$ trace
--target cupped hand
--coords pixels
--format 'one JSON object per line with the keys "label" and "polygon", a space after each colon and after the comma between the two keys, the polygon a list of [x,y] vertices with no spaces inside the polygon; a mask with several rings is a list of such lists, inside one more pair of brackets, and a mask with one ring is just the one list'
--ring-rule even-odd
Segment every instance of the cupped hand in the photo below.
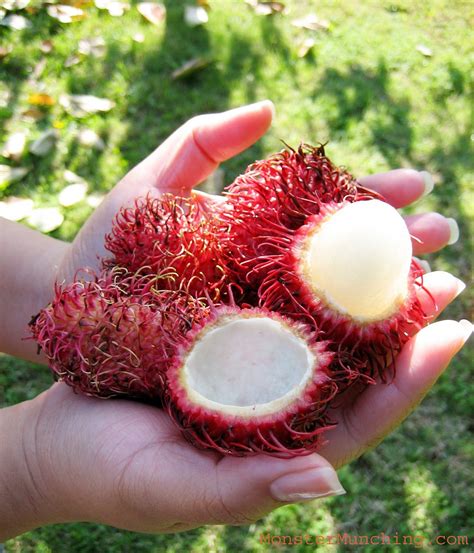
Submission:
{"label": "cupped hand", "polygon": [[[247,458],[231,458],[197,450],[185,441],[165,413],[153,407],[125,400],[104,401],[75,395],[65,384],[57,384],[36,399],[37,422],[25,430],[37,461],[31,471],[33,496],[42,498],[50,506],[51,520],[91,520],[137,531],[158,532],[183,530],[210,523],[249,523],[285,503],[344,493],[334,469],[353,459],[380,441],[414,409],[465,342],[470,331],[468,324],[442,320],[423,329],[406,344],[397,361],[396,378],[389,384],[377,384],[368,388],[351,403],[333,413],[339,424],[327,434],[329,442],[320,453],[288,460],[276,459],[261,455]],[[117,184],[82,229],[63,260],[57,279],[71,279],[78,269],[85,266],[97,267],[99,257],[105,253],[103,237],[111,228],[113,217],[121,206],[131,204],[139,196],[169,192],[179,195],[190,195],[193,187],[210,175],[220,163],[242,151],[262,136],[271,123],[273,108],[271,102],[262,102],[219,114],[198,116],[185,124]],[[422,196],[425,190],[423,173],[401,169],[361,179],[363,185],[380,192],[397,208],[410,204]],[[452,225],[441,214],[430,213],[407,218],[416,256],[438,250],[450,242]],[[462,291],[463,284],[449,273],[435,272],[425,276],[425,291],[420,292],[426,310],[433,319]],[[202,196],[212,205],[215,198]]]}

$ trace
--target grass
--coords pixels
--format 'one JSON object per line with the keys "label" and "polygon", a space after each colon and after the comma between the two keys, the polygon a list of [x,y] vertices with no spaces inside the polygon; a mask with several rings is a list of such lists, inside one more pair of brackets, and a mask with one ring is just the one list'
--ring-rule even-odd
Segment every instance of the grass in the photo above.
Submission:
{"label": "grass", "polygon": [[[462,239],[441,253],[427,256],[433,268],[451,271],[464,280],[469,280],[472,245],[468,239],[474,213],[472,140],[473,51],[467,34],[474,10],[467,2],[386,0],[332,2],[286,1],[291,14],[260,17],[241,1],[212,0],[208,24],[191,29],[182,22],[185,2],[167,0],[167,23],[154,28],[133,9],[118,19],[89,5],[86,20],[65,26],[49,18],[43,9],[27,16],[34,26],[22,32],[0,27],[0,45],[12,44],[14,50],[0,64],[0,136],[26,129],[32,139],[53,125],[61,134],[56,148],[43,159],[26,153],[20,164],[31,169],[26,178],[0,192],[4,196],[18,195],[33,198],[38,206],[58,206],[57,194],[64,184],[63,171],[68,168],[87,179],[91,192],[103,193],[186,119],[198,113],[218,110],[269,97],[276,103],[277,118],[270,132],[251,149],[223,165],[227,183],[250,162],[281,147],[280,138],[289,143],[328,141],[329,156],[358,175],[404,166],[430,170],[436,178],[435,192],[418,203],[416,211],[434,209],[458,220]],[[474,397],[469,370],[473,352],[463,351],[416,412],[378,448],[340,471],[348,495],[312,504],[284,507],[250,527],[208,527],[177,535],[145,536],[90,524],[57,525],[30,532],[4,544],[7,552],[96,552],[267,551],[273,547],[260,541],[259,535],[376,534],[423,535],[428,540],[437,535],[470,535],[473,514],[472,438],[468,422]],[[49,386],[51,379],[45,368],[0,355],[0,404],[9,405],[34,396]],[[68,115],[56,102],[39,121],[26,121],[20,114],[28,108],[28,95],[42,90],[57,99],[61,93],[92,94],[116,101],[115,109],[79,120]],[[92,210],[85,202],[63,209],[66,222],[52,235],[70,241]],[[78,64],[65,69],[65,62],[76,50],[79,39],[101,35],[107,43],[104,57],[86,57]],[[291,26],[292,19],[314,10],[332,23],[329,32],[310,32]],[[199,56],[213,60],[206,69],[186,80],[173,81],[169,75],[187,60]],[[102,152],[80,146],[74,135],[82,126],[96,130],[107,144]],[[445,312],[445,318],[469,317],[467,293]],[[300,42],[310,35],[316,40],[312,53],[301,59],[297,55]],[[309,551],[315,545],[273,546],[277,551]],[[353,545],[321,546],[317,551],[352,551]],[[42,40],[52,40],[54,48],[47,56],[39,51]],[[416,547],[392,544],[378,550],[409,551]],[[37,80],[31,74],[44,57],[46,65]],[[421,44],[431,49],[432,57],[425,57],[416,49]],[[133,41],[135,33],[144,33],[143,43]],[[451,551],[469,551],[468,546],[455,545]],[[425,544],[425,551],[436,551],[441,546]]]}

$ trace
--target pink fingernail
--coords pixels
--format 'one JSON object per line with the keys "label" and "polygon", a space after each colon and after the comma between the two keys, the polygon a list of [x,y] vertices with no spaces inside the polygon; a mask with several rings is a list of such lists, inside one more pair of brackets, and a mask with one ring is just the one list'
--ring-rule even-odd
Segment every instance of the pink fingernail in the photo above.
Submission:
{"label": "pink fingernail", "polygon": [[424,185],[424,189],[423,193],[421,197],[424,197],[431,193],[434,187],[434,181],[432,175],[427,171],[420,171],[420,175],[422,176]]}
{"label": "pink fingernail", "polygon": [[449,225],[450,231],[450,237],[447,245],[451,245],[457,242],[459,238],[460,234],[459,227],[456,220],[453,218],[448,218],[447,221]]}
{"label": "pink fingernail", "polygon": [[468,340],[472,333],[474,328],[474,325],[469,321],[465,319],[461,319],[458,324],[463,328],[464,332],[464,343]]}
{"label": "pink fingernail", "polygon": [[306,501],[318,498],[341,495],[346,493],[339,480],[336,471],[329,467],[320,467],[300,472],[287,474],[279,478],[272,483],[270,487],[271,496],[278,501],[285,502],[297,502]]}

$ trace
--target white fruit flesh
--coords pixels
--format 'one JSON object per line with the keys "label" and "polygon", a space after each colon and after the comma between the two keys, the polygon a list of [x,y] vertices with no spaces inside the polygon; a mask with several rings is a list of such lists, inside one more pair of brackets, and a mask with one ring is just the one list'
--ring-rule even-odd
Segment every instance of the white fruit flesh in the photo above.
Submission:
{"label": "white fruit flesh", "polygon": [[304,340],[287,325],[268,317],[230,318],[200,335],[198,340],[186,359],[181,378],[190,399],[194,402],[218,411],[247,416],[264,415],[279,411],[296,399],[301,396],[302,390],[311,378],[316,362],[314,355]]}
{"label": "white fruit flesh", "polygon": [[378,200],[369,200],[347,204],[324,221],[309,238],[303,270],[306,278],[316,295],[322,298],[331,308],[360,322],[367,323],[386,319],[395,313],[406,298],[412,253],[411,239],[405,222],[395,209],[388,204]]}

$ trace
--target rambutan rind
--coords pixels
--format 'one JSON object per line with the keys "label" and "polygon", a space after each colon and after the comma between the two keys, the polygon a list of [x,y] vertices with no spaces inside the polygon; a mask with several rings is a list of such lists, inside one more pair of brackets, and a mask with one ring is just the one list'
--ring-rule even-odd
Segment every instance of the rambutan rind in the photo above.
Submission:
{"label": "rambutan rind", "polygon": [[[333,355],[328,351],[326,342],[317,341],[317,336],[304,325],[296,323],[275,313],[260,309],[241,309],[230,306],[212,308],[210,316],[197,325],[188,333],[167,373],[167,383],[164,402],[166,409],[188,440],[200,448],[216,450],[225,455],[244,455],[252,453],[262,453],[285,457],[308,454],[320,447],[324,431],[331,427],[326,411],[328,404],[335,394],[337,387],[330,374],[330,366]],[[268,337],[272,335],[285,352],[295,348],[289,355],[290,361],[279,369],[275,360],[262,363],[262,356],[271,355]],[[273,370],[271,377],[290,386],[286,393],[269,391],[259,379],[265,380],[265,370]],[[302,375],[294,375],[292,354],[299,360],[297,370],[301,370],[300,356],[304,350],[311,360],[300,383],[295,382]],[[225,353],[222,358],[214,358],[219,346],[207,345],[216,339],[212,332],[221,332],[219,339]],[[248,323],[253,326],[242,334],[249,343],[255,335],[256,344],[238,342],[239,335]],[[215,370],[202,385],[204,391],[197,391],[199,381],[205,372]],[[200,344],[206,350],[205,362],[195,353]],[[239,395],[241,388],[253,398],[248,401]],[[257,398],[261,392],[267,398],[260,402]],[[256,381],[254,387],[247,383],[248,379]],[[225,393],[235,397],[223,399]],[[225,391],[220,387],[219,380],[225,385]],[[278,370],[288,373],[279,376]],[[279,351],[271,350],[277,357]],[[293,388],[285,380],[290,379]],[[232,379],[232,383],[227,382],[226,378]],[[215,393],[219,399],[212,398]],[[196,363],[198,367],[190,369]]]}

